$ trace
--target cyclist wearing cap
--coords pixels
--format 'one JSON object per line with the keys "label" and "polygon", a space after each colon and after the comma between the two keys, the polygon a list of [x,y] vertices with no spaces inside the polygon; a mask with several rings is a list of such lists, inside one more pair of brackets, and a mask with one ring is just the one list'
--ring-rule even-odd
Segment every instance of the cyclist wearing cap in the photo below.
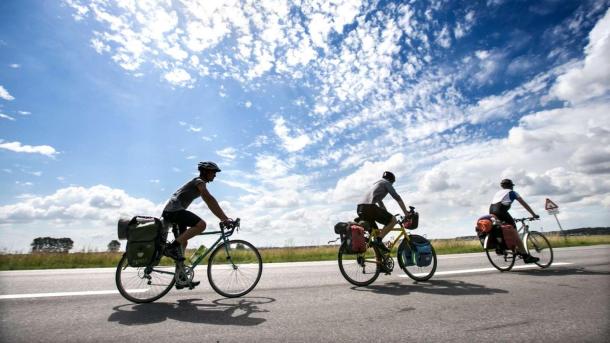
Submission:
{"label": "cyclist wearing cap", "polygon": [[376,227],[376,222],[383,223],[384,227],[380,232],[374,244],[386,254],[390,250],[383,244],[382,239],[396,225],[397,221],[395,217],[386,210],[383,200],[388,193],[395,199],[406,216],[407,216],[407,210],[403,201],[394,188],[395,177],[393,173],[387,171],[383,173],[382,178],[374,184],[357,207],[357,213],[360,219],[365,220],[369,222]]}
{"label": "cyclist wearing cap", "polygon": [[[508,211],[510,208],[514,200],[516,200],[535,218],[539,218],[539,215],[537,215],[519,194],[513,190],[515,184],[509,179],[503,179],[499,185],[503,188],[495,194],[489,209],[489,213],[495,215],[500,220],[512,226],[516,229],[516,223]],[[525,263],[536,263],[539,259],[528,254],[521,239],[518,239],[518,253],[520,253],[523,258]]]}
{"label": "cyclist wearing cap", "polygon": [[179,236],[165,249],[165,255],[176,260],[183,260],[182,251],[186,248],[188,240],[204,231],[207,223],[195,214],[187,210],[189,206],[196,198],[200,196],[213,214],[217,216],[221,222],[231,221],[220,207],[217,201],[209,192],[206,187],[206,183],[213,181],[216,176],[216,173],[221,171],[217,164],[208,161],[198,163],[199,176],[189,181],[176,191],[171,197],[163,210],[162,217],[166,220],[172,223],[178,224],[179,230]]}

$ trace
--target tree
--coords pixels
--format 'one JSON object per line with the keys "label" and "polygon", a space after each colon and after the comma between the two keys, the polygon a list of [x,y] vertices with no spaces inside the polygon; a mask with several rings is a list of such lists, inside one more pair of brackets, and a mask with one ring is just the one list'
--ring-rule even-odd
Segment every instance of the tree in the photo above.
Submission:
{"label": "tree", "polygon": [[237,243],[236,246],[236,250],[244,250],[246,249],[245,245],[241,243]]}
{"label": "tree", "polygon": [[73,248],[73,241],[69,238],[61,238],[43,237],[35,238],[31,244],[32,249],[32,253],[44,253],[55,252],[66,253]]}
{"label": "tree", "polygon": [[111,252],[115,252],[119,251],[121,244],[120,242],[116,240],[112,240],[108,245],[108,251]]}

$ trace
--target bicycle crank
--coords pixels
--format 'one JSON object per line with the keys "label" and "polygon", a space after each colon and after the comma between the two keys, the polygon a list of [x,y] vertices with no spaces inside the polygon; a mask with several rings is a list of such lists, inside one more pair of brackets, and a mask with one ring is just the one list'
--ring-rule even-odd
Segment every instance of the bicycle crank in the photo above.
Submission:
{"label": "bicycle crank", "polygon": [[176,284],[180,286],[188,286],[192,281],[194,277],[194,271],[191,267],[185,266],[181,266],[183,267],[177,267],[177,270],[175,276]]}
{"label": "bicycle crank", "polygon": [[390,274],[393,271],[394,267],[394,262],[392,257],[390,256],[386,256],[382,261],[382,266],[386,274]]}

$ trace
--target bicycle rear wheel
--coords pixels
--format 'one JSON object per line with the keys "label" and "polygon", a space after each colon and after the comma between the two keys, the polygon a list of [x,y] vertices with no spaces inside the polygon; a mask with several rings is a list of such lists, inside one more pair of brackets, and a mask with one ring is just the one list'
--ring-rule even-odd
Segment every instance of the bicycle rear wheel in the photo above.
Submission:
{"label": "bicycle rear wheel", "polygon": [[526,240],[527,249],[530,255],[539,258],[539,261],[535,263],[542,268],[547,268],[552,264],[553,260],[553,251],[551,246],[549,242],[543,234],[539,232],[535,231],[530,231],[528,236]]}
{"label": "bicycle rear wheel", "polygon": [[[432,257],[429,265],[425,266],[418,266],[414,257],[413,248],[407,245],[409,244],[406,239],[401,242],[397,254],[399,265],[408,276],[414,280],[419,281],[425,281],[431,278],[435,273],[437,266],[437,257],[433,247],[430,243]],[[421,236],[415,235],[411,235],[409,239],[421,244],[429,241]]]}
{"label": "bicycle rear wheel", "polygon": [[367,249],[364,253],[358,254],[347,254],[347,242],[343,242],[340,247],[338,255],[338,261],[340,272],[347,281],[356,286],[367,286],[376,280],[380,273],[380,269],[381,257],[375,249],[371,246],[367,244]]}
{"label": "bicycle rear wheel", "polygon": [[487,257],[492,265],[497,269],[502,272],[511,270],[515,263],[515,255],[512,251],[508,251],[505,249],[498,247],[494,248],[486,248],[485,250]]}
{"label": "bicycle rear wheel", "polygon": [[246,241],[240,240],[229,240],[216,248],[212,253],[208,262],[208,277],[211,287],[219,294],[229,298],[240,297],[250,292],[257,284],[262,274],[262,259],[258,251],[253,245]]}
{"label": "bicycle rear wheel", "polygon": [[116,285],[121,295],[128,300],[137,303],[145,303],[152,302],[160,298],[169,292],[173,286],[175,282],[174,276],[175,272],[175,266],[135,267],[130,267],[128,263],[127,255],[124,253],[116,269],[115,279]]}

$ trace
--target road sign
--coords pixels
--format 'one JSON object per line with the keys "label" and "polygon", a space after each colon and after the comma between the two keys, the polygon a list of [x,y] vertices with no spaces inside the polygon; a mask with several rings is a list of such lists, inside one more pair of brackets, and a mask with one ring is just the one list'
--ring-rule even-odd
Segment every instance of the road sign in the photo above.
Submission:
{"label": "road sign", "polygon": [[558,205],[556,204],[548,198],[546,198],[545,206],[545,210],[550,211],[558,210]]}

